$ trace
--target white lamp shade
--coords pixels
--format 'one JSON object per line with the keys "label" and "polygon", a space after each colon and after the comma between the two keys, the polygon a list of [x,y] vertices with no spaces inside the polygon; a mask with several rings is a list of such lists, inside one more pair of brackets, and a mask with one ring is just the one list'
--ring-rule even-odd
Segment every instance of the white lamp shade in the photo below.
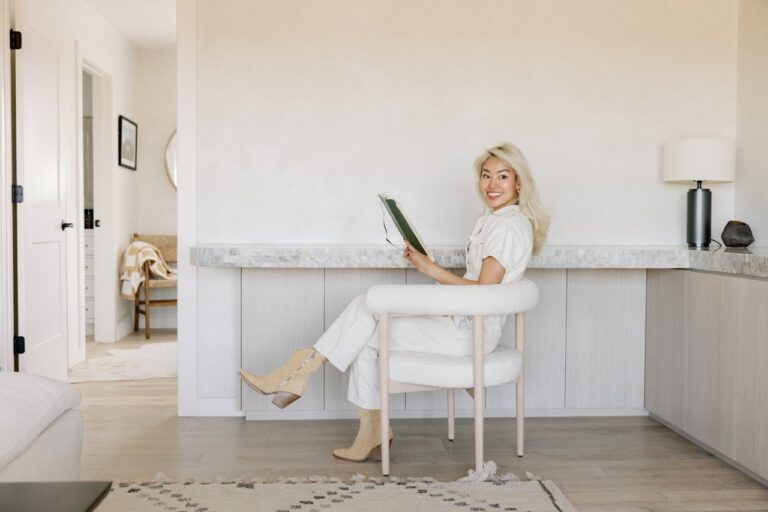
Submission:
{"label": "white lamp shade", "polygon": [[663,148],[663,179],[667,182],[686,182],[697,181],[720,182],[733,182],[735,174],[735,145],[732,140],[724,139],[684,139],[666,143]]}

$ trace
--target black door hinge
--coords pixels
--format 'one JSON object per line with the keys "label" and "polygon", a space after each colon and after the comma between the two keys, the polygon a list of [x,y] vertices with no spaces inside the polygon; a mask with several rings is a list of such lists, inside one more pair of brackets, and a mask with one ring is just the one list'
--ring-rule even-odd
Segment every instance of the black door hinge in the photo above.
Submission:
{"label": "black door hinge", "polygon": [[22,47],[22,32],[11,29],[10,34],[10,50],[20,50]]}
{"label": "black door hinge", "polygon": [[12,185],[12,203],[23,203],[24,195],[23,186],[19,185]]}
{"label": "black door hinge", "polygon": [[25,338],[22,336],[14,336],[13,340],[14,344],[14,354],[24,354],[25,352]]}

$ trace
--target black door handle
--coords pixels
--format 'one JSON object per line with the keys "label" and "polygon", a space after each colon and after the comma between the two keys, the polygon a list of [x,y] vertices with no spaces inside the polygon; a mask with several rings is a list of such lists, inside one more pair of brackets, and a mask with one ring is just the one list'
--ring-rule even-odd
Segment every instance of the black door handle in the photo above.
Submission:
{"label": "black door handle", "polygon": [[94,222],[94,227],[100,227],[100,220],[98,219],[97,218]]}
{"label": "black door handle", "polygon": [[72,223],[68,223],[62,220],[61,225],[62,232],[68,228],[71,228],[75,225]]}

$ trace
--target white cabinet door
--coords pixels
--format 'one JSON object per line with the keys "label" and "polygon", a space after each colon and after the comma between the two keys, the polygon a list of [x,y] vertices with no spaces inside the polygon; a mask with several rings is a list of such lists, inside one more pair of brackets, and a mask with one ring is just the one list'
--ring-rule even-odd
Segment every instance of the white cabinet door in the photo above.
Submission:
{"label": "white cabinet door", "polygon": [[639,409],[644,408],[644,371],[646,287],[645,269],[614,270],[610,269],[586,270],[568,270],[567,274],[566,402],[565,407],[571,409],[589,408],[598,409],[614,408]]}

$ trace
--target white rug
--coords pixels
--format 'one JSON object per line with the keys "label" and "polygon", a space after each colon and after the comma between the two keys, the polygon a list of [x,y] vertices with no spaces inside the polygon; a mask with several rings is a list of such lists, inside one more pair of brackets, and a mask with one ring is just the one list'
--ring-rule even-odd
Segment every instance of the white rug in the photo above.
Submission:
{"label": "white rug", "polygon": [[155,343],[147,343],[136,349],[112,349],[107,351],[108,356],[86,360],[70,370],[68,381],[73,382],[135,380],[154,378],[172,378],[177,376],[177,342],[157,342]]}
{"label": "white rug", "polygon": [[428,478],[415,479],[373,478],[348,481],[316,477],[307,479],[293,479],[276,483],[264,483],[257,481],[238,481],[219,483],[175,482],[115,482],[111,491],[99,508],[99,512],[149,512],[154,511],[227,512],[253,511],[264,512],[345,512],[349,511],[382,512],[438,512],[442,511],[493,512],[500,511],[537,512],[575,512],[576,510],[553,482],[539,479],[525,481],[500,479],[481,482],[437,482]]}

